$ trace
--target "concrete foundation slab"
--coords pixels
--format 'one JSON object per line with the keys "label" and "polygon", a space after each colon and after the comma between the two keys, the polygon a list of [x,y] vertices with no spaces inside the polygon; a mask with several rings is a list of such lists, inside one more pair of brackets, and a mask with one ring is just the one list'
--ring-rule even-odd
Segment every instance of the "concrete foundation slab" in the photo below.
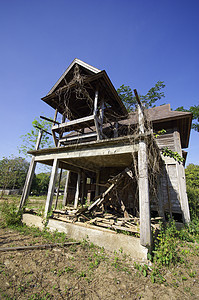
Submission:
{"label": "concrete foundation slab", "polygon": [[[96,226],[88,225],[77,222],[73,224],[64,222],[58,220],[50,219],[46,227],[53,231],[63,232],[67,234],[67,236],[76,240],[81,241],[85,239],[93,243],[98,246],[103,247],[107,250],[112,251],[118,251],[122,248],[124,253],[128,254],[134,258],[141,259],[147,259],[147,254],[148,250],[140,244],[140,239],[135,237],[125,235],[110,231],[111,230],[101,228],[98,230]],[[41,229],[45,228],[41,217],[29,214],[23,214],[23,221],[26,225],[39,227]]]}

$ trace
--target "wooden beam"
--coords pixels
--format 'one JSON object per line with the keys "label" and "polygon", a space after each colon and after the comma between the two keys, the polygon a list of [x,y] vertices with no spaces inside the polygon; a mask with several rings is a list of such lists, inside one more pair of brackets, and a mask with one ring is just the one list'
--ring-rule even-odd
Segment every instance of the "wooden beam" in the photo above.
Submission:
{"label": "wooden beam", "polygon": [[60,124],[60,123],[56,121],[51,119],[44,116],[40,116],[40,118],[45,120],[49,122],[52,122],[54,124]]}

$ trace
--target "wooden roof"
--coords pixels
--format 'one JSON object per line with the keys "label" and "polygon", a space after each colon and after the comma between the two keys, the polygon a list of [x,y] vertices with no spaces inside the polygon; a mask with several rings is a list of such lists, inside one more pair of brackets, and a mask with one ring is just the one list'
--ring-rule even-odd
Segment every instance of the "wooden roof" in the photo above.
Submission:
{"label": "wooden roof", "polygon": [[[176,111],[172,111],[170,107],[170,103],[165,105],[159,106],[153,108],[147,109],[145,109],[145,113],[148,120],[152,122],[154,130],[169,129],[176,128],[179,130],[181,139],[182,147],[183,148],[187,148],[188,146],[190,134],[192,119],[192,113],[186,112]],[[128,118],[119,122],[122,125],[127,125],[136,124],[137,122],[137,114],[133,112],[129,114]]]}
{"label": "wooden roof", "polygon": [[[55,109],[62,114],[66,111],[66,102],[64,97],[68,91],[68,83],[73,82],[74,69],[76,65],[78,65],[80,74],[83,79],[83,84],[91,99],[94,100],[96,88],[99,90],[99,102],[102,97],[107,105],[107,108],[105,113],[109,119],[120,119],[126,117],[128,113],[125,107],[117,93],[114,87],[107,74],[104,70],[102,71],[87,64],[78,59],[75,59],[55,84],[50,91],[42,100]],[[78,98],[76,93],[77,83],[75,82],[70,85],[70,96],[67,100],[67,106],[71,112],[71,117],[67,118],[71,120],[87,116],[92,113],[93,106],[88,105],[88,99],[84,98]]]}
{"label": "wooden roof", "polygon": [[90,74],[95,74],[100,72],[101,70],[98,69],[84,62],[79,59],[75,58],[73,61],[61,76],[51,89],[48,93],[47,95],[49,95],[55,91],[64,81],[64,79],[75,64],[77,64],[82,67],[86,70],[89,71]]}

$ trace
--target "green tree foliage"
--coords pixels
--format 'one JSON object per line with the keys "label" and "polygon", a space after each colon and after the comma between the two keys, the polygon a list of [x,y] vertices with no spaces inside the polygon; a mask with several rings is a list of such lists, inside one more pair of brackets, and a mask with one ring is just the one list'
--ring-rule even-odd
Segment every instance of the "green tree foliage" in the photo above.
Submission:
{"label": "green tree foliage", "polygon": [[29,165],[29,164],[24,158],[18,157],[7,157],[9,158],[4,157],[0,162],[0,186],[3,191],[2,190],[2,195],[3,197],[3,192],[6,189],[21,189],[23,186],[25,181],[26,175]]}
{"label": "green tree foliage", "polygon": [[48,188],[50,177],[50,173],[38,173],[40,174],[36,174],[33,180],[32,186],[31,190],[33,194],[38,195],[42,195],[47,194]]}
{"label": "green tree foliage", "polygon": [[193,129],[198,132],[199,132],[199,105],[193,105],[195,106],[190,106],[190,108],[188,109],[186,109],[182,106],[177,108],[176,111],[178,111],[191,112],[193,115],[192,129]]}
{"label": "green tree foliage", "polygon": [[[162,81],[158,81],[155,85],[155,86],[150,89],[147,93],[146,95],[139,95],[140,99],[142,103],[146,108],[155,107],[155,105],[154,103],[159,100],[163,97],[165,97],[164,93],[162,90],[165,86],[164,82]],[[128,111],[128,112],[135,111],[137,105],[137,101],[135,97],[133,94],[132,89],[128,86],[121,85],[120,88],[117,89],[118,94],[120,98],[123,102]]]}
{"label": "green tree foliage", "polygon": [[186,177],[187,193],[189,202],[190,211],[192,219],[193,218],[199,218],[199,165],[190,164],[186,167],[185,171]]}
{"label": "green tree foliage", "polygon": [[[44,120],[41,121],[36,118],[35,118],[33,122],[32,121],[33,129],[32,128],[31,131],[26,134],[21,136],[22,142],[20,147],[19,148],[19,153],[21,153],[26,156],[27,156],[27,151],[30,151],[35,149],[35,147],[39,131],[39,127],[40,128],[48,132],[51,132],[52,123]],[[42,140],[41,141],[40,145],[40,149],[47,147],[50,147],[52,144],[52,140],[50,135],[45,132],[43,132]]]}

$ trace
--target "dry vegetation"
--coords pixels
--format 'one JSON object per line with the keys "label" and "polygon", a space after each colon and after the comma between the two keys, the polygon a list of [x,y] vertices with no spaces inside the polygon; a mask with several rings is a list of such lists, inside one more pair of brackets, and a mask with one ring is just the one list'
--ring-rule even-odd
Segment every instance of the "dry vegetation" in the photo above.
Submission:
{"label": "dry vegetation", "polygon": [[[175,231],[172,224],[165,232],[166,239],[163,242],[163,234],[159,236],[159,250],[152,262],[135,261],[123,253],[122,249],[117,253],[110,253],[86,241],[81,242],[79,245],[74,245],[63,247],[56,247],[49,249],[42,249],[1,252],[0,263],[0,289],[1,299],[101,299],[182,299],[198,299],[199,295],[199,281],[198,277],[199,261],[199,247],[197,242],[198,236],[191,235],[191,230],[182,233],[180,238],[174,238]],[[3,221],[0,230],[0,248],[29,245],[37,245],[45,243],[62,243],[68,241],[67,237],[63,234],[57,233],[51,234],[47,231],[40,232],[38,229],[18,225],[5,227]],[[167,254],[173,254],[173,258]]]}

